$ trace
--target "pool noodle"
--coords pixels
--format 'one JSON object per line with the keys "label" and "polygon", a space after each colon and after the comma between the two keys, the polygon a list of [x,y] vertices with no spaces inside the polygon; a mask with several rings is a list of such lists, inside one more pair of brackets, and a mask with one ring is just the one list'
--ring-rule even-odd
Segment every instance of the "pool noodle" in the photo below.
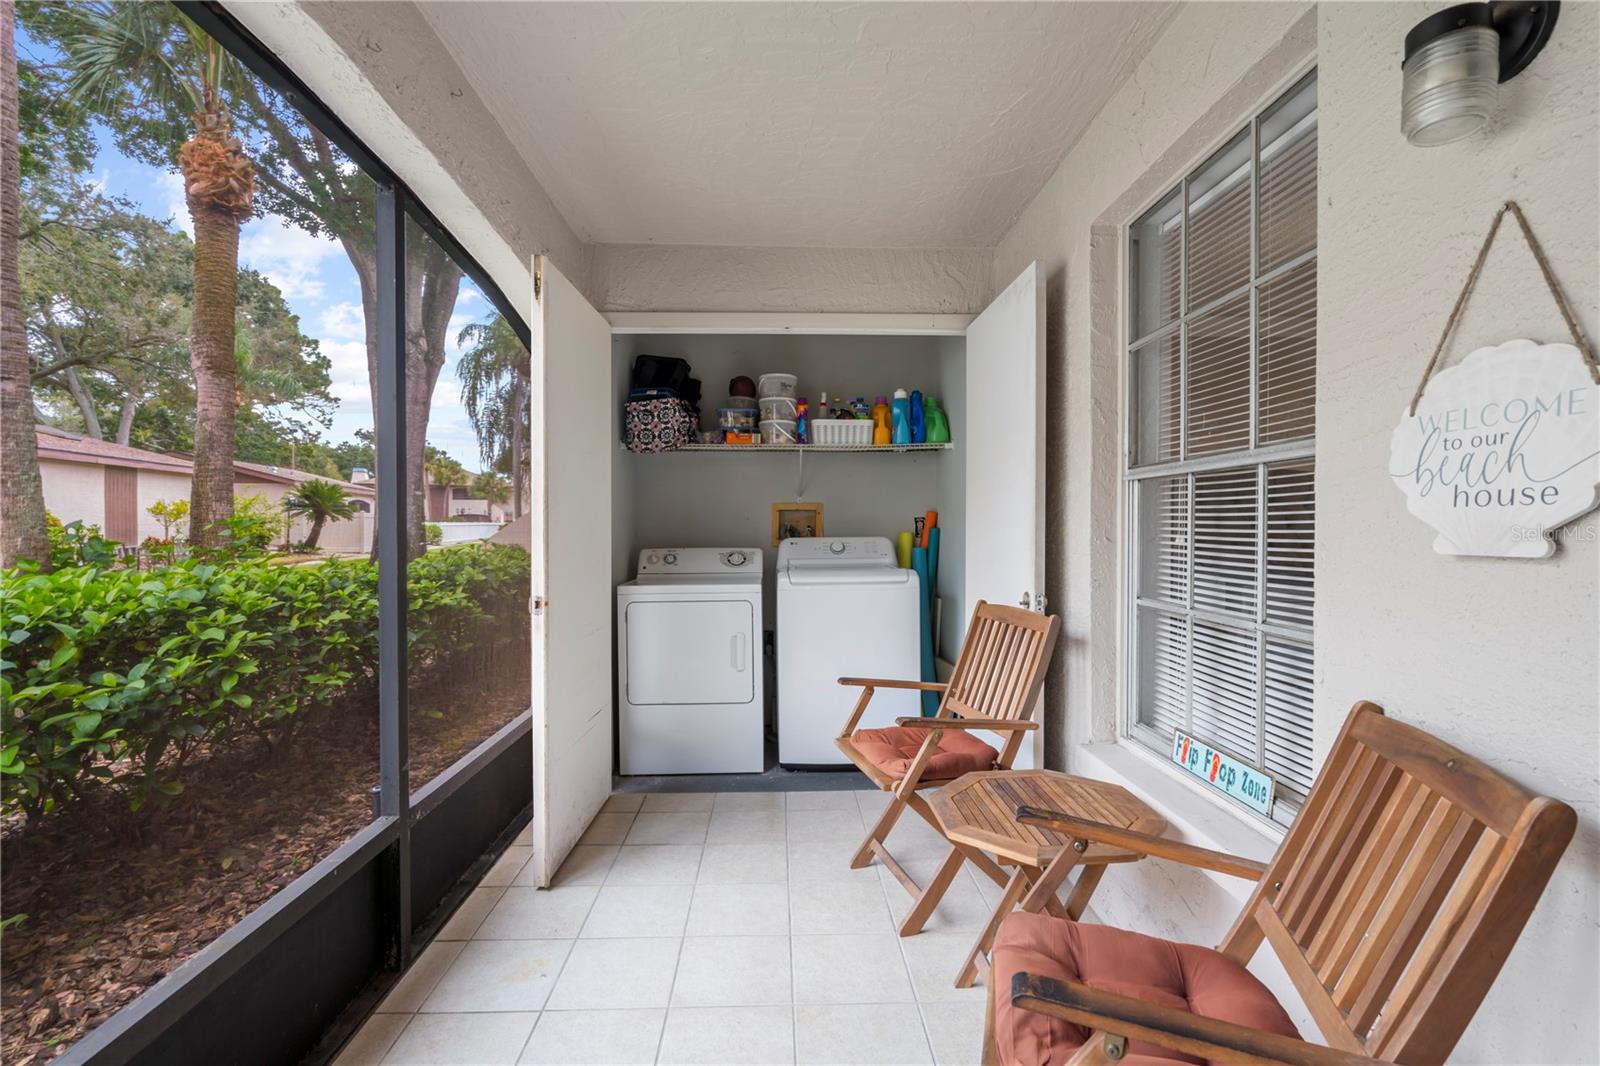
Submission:
{"label": "pool noodle", "polygon": [[[912,550],[912,569],[916,572],[919,583],[919,635],[921,679],[925,681],[936,681],[933,654],[931,620],[931,583],[929,579],[927,549],[915,546]],[[921,697],[922,717],[930,717],[936,714],[939,701],[938,694],[931,692],[922,692]]]}
{"label": "pool noodle", "polygon": [[903,569],[909,569],[913,566],[911,556],[912,550],[912,533],[908,531],[902,531],[897,534],[896,543],[896,554],[899,567]]}

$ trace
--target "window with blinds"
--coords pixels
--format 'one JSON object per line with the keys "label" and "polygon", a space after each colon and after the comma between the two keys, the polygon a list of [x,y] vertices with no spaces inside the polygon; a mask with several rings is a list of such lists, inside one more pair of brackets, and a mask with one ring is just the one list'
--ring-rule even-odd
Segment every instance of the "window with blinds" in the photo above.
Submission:
{"label": "window with blinds", "polygon": [[1316,81],[1313,73],[1269,107],[1129,228],[1129,424],[1126,474],[1130,514],[1131,736],[1167,753],[1178,728],[1272,774],[1278,783],[1275,817],[1287,822],[1311,785],[1316,307]]}

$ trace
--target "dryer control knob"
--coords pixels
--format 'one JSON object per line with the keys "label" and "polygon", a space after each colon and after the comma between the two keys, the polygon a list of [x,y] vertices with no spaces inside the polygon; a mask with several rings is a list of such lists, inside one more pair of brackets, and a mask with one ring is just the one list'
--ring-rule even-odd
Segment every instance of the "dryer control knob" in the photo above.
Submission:
{"label": "dryer control knob", "polygon": [[830,543],[829,548],[830,552],[837,555],[845,553],[846,545],[843,541],[835,541]]}
{"label": "dryer control knob", "polygon": [[748,560],[746,553],[739,551],[734,551],[729,553],[724,557],[727,564],[734,567],[739,567],[745,565]]}
{"label": "dryer control knob", "polygon": [[669,552],[664,555],[663,560],[667,565],[675,565],[678,560],[676,553]]}
{"label": "dryer control knob", "polygon": [[660,555],[652,553],[645,558],[648,565],[657,565],[660,561]]}

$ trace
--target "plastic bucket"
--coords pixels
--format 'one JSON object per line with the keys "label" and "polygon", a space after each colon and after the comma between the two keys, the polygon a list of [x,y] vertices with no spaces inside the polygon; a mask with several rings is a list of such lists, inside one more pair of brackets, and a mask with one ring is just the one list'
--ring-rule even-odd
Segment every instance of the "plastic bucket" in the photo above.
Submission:
{"label": "plastic bucket", "polygon": [[798,380],[795,375],[786,373],[769,373],[761,375],[758,384],[758,391],[761,398],[785,397],[792,398],[796,396]]}
{"label": "plastic bucket", "polygon": [[762,421],[795,421],[798,413],[796,402],[793,398],[786,396],[763,397],[759,402],[760,412]]}
{"label": "plastic bucket", "polygon": [[762,444],[792,444],[797,443],[797,422],[793,420],[765,420],[760,423],[760,435]]}

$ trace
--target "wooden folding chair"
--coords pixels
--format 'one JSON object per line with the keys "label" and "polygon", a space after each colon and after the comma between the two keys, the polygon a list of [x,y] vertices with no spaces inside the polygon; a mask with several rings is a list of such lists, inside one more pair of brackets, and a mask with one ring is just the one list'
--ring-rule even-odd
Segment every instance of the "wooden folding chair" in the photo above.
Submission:
{"label": "wooden folding chair", "polygon": [[[1217,952],[1100,927],[1045,926],[1056,919],[1027,915],[1008,918],[997,941],[987,1055],[1008,1062],[1032,1061],[1018,1048],[1038,1048],[1041,1036],[1084,1040],[1069,1063],[1107,1063],[1133,1053],[1169,1057],[1178,1052],[1214,1061],[1331,1064],[1374,1061],[1414,1064],[1445,1063],[1511,950],[1575,830],[1576,816],[1568,805],[1533,793],[1428,733],[1385,717],[1376,704],[1356,704],[1293,826],[1268,864],[1040,810],[1018,808],[1019,820],[1256,882],[1256,888]],[[1329,1046],[1303,1042],[1267,990],[1243,968],[1264,941],[1275,951]],[[1198,959],[1184,966],[1189,987],[1146,997],[1102,990],[1133,955],[1150,955],[1152,944],[1157,955]],[[1078,954],[1052,975],[1039,973],[1038,943],[1068,932]],[[1227,990],[1197,988],[1203,972],[1226,977]],[[1239,1024],[1240,1015],[1282,1019],[1275,1027]],[[1095,972],[1100,990],[1061,974]],[[1174,991],[1194,1009],[1169,1006]]]}
{"label": "wooden folding chair", "polygon": [[[885,839],[908,806],[938,831],[931,809],[917,791],[941,785],[974,770],[1010,769],[1026,733],[1038,727],[1031,721],[1058,634],[1060,619],[1013,607],[977,603],[949,683],[840,677],[839,684],[862,687],[862,693],[835,744],[879,788],[891,794],[890,802],[851,860],[852,869],[868,865],[875,854],[917,900],[900,925],[901,936],[919,932],[966,858],[1000,885],[1008,880],[997,864],[981,852],[954,844],[925,888],[918,885],[887,849]],[[903,688],[943,692],[936,717],[898,717],[893,728],[856,730],[877,688]],[[996,731],[1007,738],[1000,752],[972,735],[972,731]]]}

